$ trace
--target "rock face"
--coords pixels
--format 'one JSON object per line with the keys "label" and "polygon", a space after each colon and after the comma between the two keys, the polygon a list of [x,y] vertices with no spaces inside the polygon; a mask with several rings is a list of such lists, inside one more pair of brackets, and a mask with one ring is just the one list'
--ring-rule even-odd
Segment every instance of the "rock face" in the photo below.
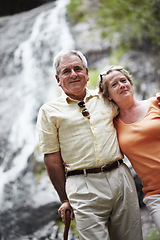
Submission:
{"label": "rock face", "polygon": [[[92,18],[89,22],[78,24],[75,26],[69,26],[65,16],[68,0],[59,0],[56,2],[51,2],[30,11],[0,18],[0,33],[1,37],[0,52],[0,101],[1,105],[0,112],[1,123],[0,128],[0,172],[1,176],[0,191],[0,239],[4,240],[47,239],[58,239],[58,227],[55,220],[59,219],[57,213],[57,209],[60,203],[59,199],[52,186],[46,172],[43,162],[43,156],[38,153],[38,144],[36,132],[36,119],[39,107],[45,102],[57,97],[60,93],[54,78],[54,73],[52,67],[52,63],[54,56],[59,50],[68,48],[81,50],[87,57],[89,64],[89,68],[95,67],[101,70],[107,64],[109,64],[109,56],[112,50],[118,45],[115,41],[111,43],[106,39],[102,40],[100,37],[100,31],[96,29]],[[132,73],[141,83],[139,87],[139,97],[152,96],[160,87],[160,73],[158,55],[154,56],[144,52],[132,51],[122,56],[120,64],[129,68]],[[76,239],[75,235],[72,239]]]}
{"label": "rock face", "polygon": [[26,0],[28,1],[22,0],[14,0],[16,1],[8,0],[1,0],[0,5],[0,16],[12,15],[17,13],[30,10],[39,6],[48,2],[52,1],[54,0]]}

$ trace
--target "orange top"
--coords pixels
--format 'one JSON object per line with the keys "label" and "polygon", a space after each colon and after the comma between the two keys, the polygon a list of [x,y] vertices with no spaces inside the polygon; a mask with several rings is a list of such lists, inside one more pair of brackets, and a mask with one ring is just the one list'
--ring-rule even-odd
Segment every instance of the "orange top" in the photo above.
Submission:
{"label": "orange top", "polygon": [[118,118],[115,119],[115,124],[117,129],[119,142],[121,150],[127,157],[130,161],[133,167],[142,181],[143,186],[144,198],[151,195],[160,194],[160,109],[158,106],[158,101],[154,98],[150,98],[150,106],[147,113],[144,118],[134,123],[130,124],[125,124]]}

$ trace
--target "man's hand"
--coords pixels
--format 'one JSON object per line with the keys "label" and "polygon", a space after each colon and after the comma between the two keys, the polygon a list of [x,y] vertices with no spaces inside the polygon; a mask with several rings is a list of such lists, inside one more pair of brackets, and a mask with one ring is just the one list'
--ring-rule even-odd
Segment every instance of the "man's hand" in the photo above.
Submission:
{"label": "man's hand", "polygon": [[70,211],[70,219],[73,220],[74,215],[72,207],[70,205],[69,201],[67,200],[63,202],[58,210],[58,213],[61,217],[64,224],[66,224],[66,211]]}
{"label": "man's hand", "polygon": [[160,93],[159,91],[156,95],[156,97],[159,102],[158,101],[159,108],[160,106]]}

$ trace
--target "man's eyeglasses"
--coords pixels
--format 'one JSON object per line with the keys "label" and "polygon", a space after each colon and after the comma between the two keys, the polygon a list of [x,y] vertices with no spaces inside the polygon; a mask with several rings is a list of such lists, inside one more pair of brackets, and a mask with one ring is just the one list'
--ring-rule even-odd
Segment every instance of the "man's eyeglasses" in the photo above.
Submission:
{"label": "man's eyeglasses", "polygon": [[78,105],[80,108],[84,108],[82,111],[82,115],[88,118],[89,120],[90,118],[90,114],[88,110],[86,108],[85,103],[86,102],[82,101],[78,103]]}

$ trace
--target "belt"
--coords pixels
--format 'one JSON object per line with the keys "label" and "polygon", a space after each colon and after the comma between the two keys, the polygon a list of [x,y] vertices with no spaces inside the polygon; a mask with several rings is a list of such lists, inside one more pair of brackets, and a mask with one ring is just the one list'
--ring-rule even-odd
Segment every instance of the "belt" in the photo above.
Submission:
{"label": "belt", "polygon": [[123,163],[123,160],[121,159],[119,160],[118,160],[110,164],[107,164],[100,167],[94,168],[85,169],[81,170],[75,170],[67,172],[66,173],[66,177],[76,175],[84,174],[86,176],[87,174],[96,173],[104,172],[108,172],[116,168],[122,163]]}

